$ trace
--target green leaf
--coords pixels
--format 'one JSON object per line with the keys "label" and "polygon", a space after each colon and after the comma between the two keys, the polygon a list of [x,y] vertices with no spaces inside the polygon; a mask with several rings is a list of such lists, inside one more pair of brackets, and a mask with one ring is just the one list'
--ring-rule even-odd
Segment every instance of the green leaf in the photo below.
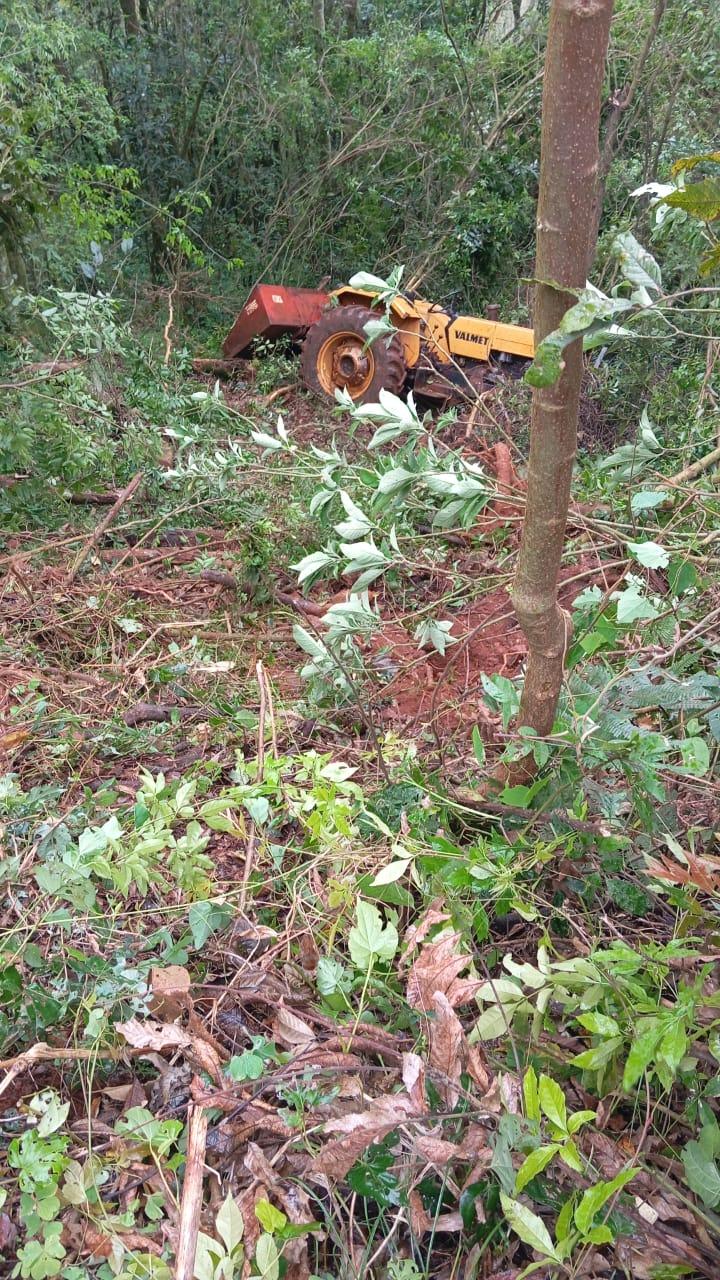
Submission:
{"label": "green leaf", "polygon": [[515,1187],[516,1192],[522,1191],[525,1186],[547,1166],[559,1149],[559,1144],[548,1144],[537,1148],[528,1155],[519,1169],[516,1176]]}
{"label": "green leaf", "polygon": [[681,770],[693,776],[702,777],[710,770],[710,753],[708,745],[703,738],[695,736],[682,739],[679,744],[683,764]]}
{"label": "green leaf", "polygon": [[262,1076],[265,1069],[265,1062],[261,1056],[250,1051],[244,1051],[243,1053],[232,1057],[225,1068],[225,1072],[231,1079],[239,1082],[258,1079]]}
{"label": "green leaf", "polygon": [[36,1131],[38,1137],[45,1138],[62,1127],[68,1115],[70,1108],[70,1102],[61,1103],[58,1095],[52,1090],[37,1096],[36,1102],[41,1101],[42,1106],[33,1108],[42,1112]]}
{"label": "green leaf", "polygon": [[615,1019],[609,1016],[593,1011],[576,1015],[576,1020],[585,1028],[594,1034],[606,1036],[614,1036],[620,1034],[620,1029],[619,1025]]}
{"label": "green leaf", "polygon": [[244,798],[243,803],[253,821],[258,825],[262,825],[267,822],[270,814],[270,806],[266,797],[262,796]]}
{"label": "green leaf", "polygon": [[597,1113],[592,1110],[582,1110],[570,1115],[568,1122],[568,1133],[572,1135],[576,1133],[586,1124],[595,1119]]}
{"label": "green leaf", "polygon": [[502,1005],[491,1005],[483,1011],[476,1024],[475,1031],[481,1041],[490,1041],[506,1035],[517,1005],[504,1009]]}
{"label": "green leaf", "polygon": [[609,1182],[600,1182],[586,1191],[576,1209],[574,1215],[576,1226],[583,1236],[591,1229],[595,1217],[613,1195],[620,1190],[635,1177],[638,1169],[630,1169],[622,1172]]}
{"label": "green leaf", "polygon": [[373,887],[385,885],[393,883],[402,878],[410,865],[412,860],[408,858],[393,861],[380,870],[375,876],[372,881]]}
{"label": "green leaf", "polygon": [[563,352],[567,346],[581,337],[586,337],[598,331],[607,329],[607,322],[620,313],[628,310],[632,304],[626,299],[609,297],[593,286],[589,285],[578,293],[578,301],[565,312],[557,329],[544,338],[537,348],[533,362],[525,373],[524,380],[534,387],[544,387],[552,385],[558,380],[564,367]]}
{"label": "green leaf", "polygon": [[655,259],[637,240],[629,231],[616,236],[613,245],[613,249],[618,258],[623,275],[638,290],[640,305],[648,305],[651,301],[650,295],[661,291],[662,282],[661,271]]}
{"label": "green leaf", "polygon": [[670,558],[669,552],[657,542],[649,540],[639,543],[628,541],[627,546],[636,559],[646,568],[664,568],[668,565]]}
{"label": "green leaf", "polygon": [[271,1234],[275,1234],[283,1231],[288,1221],[287,1216],[266,1199],[262,1199],[255,1204],[255,1214],[262,1227]]}
{"label": "green leaf", "polygon": [[616,593],[617,611],[617,620],[619,624],[625,625],[641,619],[653,620],[658,617],[658,610],[650,600],[642,594],[636,583],[631,583],[626,589],[621,592]]}
{"label": "green leaf", "polygon": [[637,1037],[632,1044],[626,1061],[623,1076],[623,1087],[626,1091],[630,1091],[640,1078],[654,1057],[662,1032],[662,1027],[656,1024]]}
{"label": "green leaf", "polygon": [[563,1144],[558,1154],[565,1164],[576,1172],[582,1173],[582,1164],[575,1143],[570,1139]]}
{"label": "green leaf", "polygon": [[511,1228],[524,1243],[554,1261],[560,1260],[547,1229],[541,1219],[522,1203],[509,1197],[505,1193],[501,1193],[500,1199],[503,1212]]}
{"label": "green leaf", "polygon": [[633,515],[637,515],[647,510],[651,510],[661,505],[669,496],[667,491],[661,490],[645,490],[634,493],[631,498],[631,510]]}
{"label": "green leaf", "polygon": [[397,930],[393,924],[389,923],[384,926],[380,911],[371,903],[359,898],[356,909],[356,923],[349,932],[348,943],[351,958],[358,969],[367,970],[376,959],[388,961],[393,959],[399,943]]}
{"label": "green leaf", "polygon": [[652,899],[642,888],[628,880],[624,880],[617,877],[609,877],[607,881],[608,896],[622,909],[637,917],[643,917],[649,914],[653,905]]}
{"label": "green leaf", "polygon": [[258,1275],[263,1280],[279,1280],[279,1252],[273,1237],[269,1234],[263,1234],[258,1239],[255,1250],[254,1260]]}
{"label": "green leaf", "polygon": [[609,1039],[602,1043],[582,1052],[570,1060],[570,1064],[585,1070],[597,1070],[605,1066],[623,1044],[623,1036],[617,1036]]}
{"label": "green leaf", "polygon": [[525,1109],[525,1115],[528,1120],[539,1121],[541,1116],[539,1099],[537,1075],[534,1068],[531,1064],[526,1071],[523,1080],[523,1090]]}
{"label": "green leaf", "polygon": [[682,1157],[686,1180],[689,1186],[701,1199],[706,1207],[714,1209],[720,1205],[720,1173],[715,1162],[697,1141],[692,1141],[687,1144],[682,1153]]}
{"label": "green leaf", "polygon": [[563,1132],[567,1132],[567,1114],[565,1097],[559,1084],[546,1075],[541,1073],[539,1084],[539,1098],[541,1110],[546,1117]]}
{"label": "green leaf", "polygon": [[566,1239],[570,1235],[572,1224],[575,1198],[572,1194],[563,1205],[558,1216],[555,1227],[555,1234],[558,1242]]}
{"label": "green leaf", "polygon": [[594,1244],[601,1245],[610,1243],[614,1240],[613,1232],[607,1224],[602,1224],[593,1228],[584,1236],[584,1240]]}
{"label": "green leaf", "polygon": [[720,181],[715,178],[708,178],[690,184],[682,190],[675,191],[665,196],[661,202],[676,208],[680,208],[699,220],[707,222],[717,220],[720,216]]}
{"label": "green leaf", "polygon": [[232,1195],[228,1193],[217,1214],[216,1221],[216,1228],[226,1247],[228,1254],[232,1253],[242,1240],[244,1228],[243,1218],[237,1203]]}
{"label": "green leaf", "polygon": [[224,928],[229,922],[232,917],[232,910],[228,905],[208,900],[203,900],[191,903],[188,914],[188,923],[192,936],[195,949],[200,950],[212,934]]}
{"label": "green leaf", "polygon": [[687,1033],[683,1021],[676,1021],[664,1034],[658,1048],[657,1056],[665,1061],[674,1074],[687,1051]]}
{"label": "green leaf", "polygon": [[478,727],[476,724],[473,728],[471,737],[472,741],[473,750],[477,763],[482,767],[485,763],[486,757],[485,746]]}

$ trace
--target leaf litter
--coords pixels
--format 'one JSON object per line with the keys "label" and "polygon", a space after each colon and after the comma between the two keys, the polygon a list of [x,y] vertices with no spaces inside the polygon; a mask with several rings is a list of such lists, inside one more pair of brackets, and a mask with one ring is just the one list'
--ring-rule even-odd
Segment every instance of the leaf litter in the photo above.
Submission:
{"label": "leaf litter", "polygon": [[[366,728],[348,715],[296,712],[301,687],[288,615],[274,611],[229,651],[216,636],[241,625],[225,608],[222,585],[189,572],[197,547],[156,546],[147,558],[133,552],[113,576],[105,547],[80,580],[68,585],[60,550],[39,562],[34,601],[6,583],[4,635],[23,660],[8,664],[1,687],[14,724],[2,741],[29,802],[9,826],[11,857],[18,851],[26,874],[39,862],[66,857],[67,885],[32,919],[32,953],[3,955],[8,996],[15,1000],[13,967],[31,989],[39,960],[54,964],[67,923],[68,884],[78,903],[73,944],[83,958],[82,998],[98,1001],[95,1035],[73,1035],[79,1005],[69,1006],[57,1025],[38,993],[31,1023],[15,1029],[0,1080],[9,1138],[5,1184],[40,1158],[51,1172],[35,1198],[62,1226],[37,1266],[74,1265],[121,1275],[129,1257],[163,1280],[180,1244],[187,1108],[200,1106],[209,1118],[202,1164],[197,1280],[222,1248],[239,1275],[284,1276],[334,1275],[376,1254],[378,1228],[394,1243],[366,1274],[386,1280],[390,1258],[428,1274],[510,1280],[558,1248],[547,1192],[576,1209],[588,1187],[632,1167],[639,1172],[610,1209],[613,1240],[573,1256],[574,1273],[609,1278],[618,1265],[641,1280],[718,1272],[717,1239],[709,1215],[720,1201],[720,1141],[715,1137],[711,1088],[698,1100],[699,1137],[653,1094],[624,1098],[613,1054],[614,1028],[591,1031],[560,1013],[574,973],[559,974],[538,1019],[539,987],[524,990],[520,970],[490,983],[506,1002],[488,1003],[486,964],[498,974],[506,950],[534,965],[539,890],[493,882],[493,897],[475,896],[473,927],[435,864],[426,876],[421,910],[412,880],[418,825],[410,800],[401,804],[389,836],[403,848],[365,851],[328,778],[305,789],[301,805],[290,806],[293,766],[278,780],[248,778],[242,769],[259,758],[256,662],[272,653],[276,722],[265,731],[302,760],[318,746],[362,774],[363,788],[382,793]],[[213,866],[191,903],[179,885],[113,900],[119,926],[106,932],[100,919],[112,897],[106,880],[95,905],[83,899],[72,846],[93,794],[114,787],[110,810],[130,809],[140,832],[149,798],[137,798],[143,765],[172,779],[200,778],[203,798],[264,784],[261,800],[280,815],[267,833],[264,804],[254,808],[255,837],[231,796],[228,822],[208,835]],[[446,656],[419,657],[398,612],[369,643],[368,654],[393,668],[370,702],[389,747],[411,727],[445,732],[478,721],[488,746],[503,740],[502,717],[477,694],[478,674],[514,676],[526,652],[508,612],[507,588],[496,586],[457,619]],[[546,1183],[515,1193],[516,1171],[538,1143],[560,1140],[529,1114],[522,1087],[529,1060],[558,1062],[558,1087],[571,1112],[608,1096],[614,1129],[593,1128],[579,1139],[584,1171],[551,1162]],[[716,860],[705,846],[677,853],[654,848],[643,856],[651,880],[712,897],[718,888]],[[678,1009],[698,971],[694,958],[671,954],[654,995],[633,987],[641,1019],[650,1023],[668,1002]],[[60,717],[81,786],[54,812],[55,797],[31,792],[47,784],[46,751],[58,742],[53,717]],[[715,975],[705,968],[696,1004],[710,1031],[685,1045],[713,1078]],[[594,580],[609,593],[619,579],[594,547],[566,577],[568,599]],[[495,823],[496,858],[526,847],[522,821],[511,814],[534,804],[525,794]],[[591,923],[581,903],[571,934],[555,933],[556,950],[567,964],[586,953]],[[207,651],[200,661],[180,642],[173,671],[165,644],[190,614]],[[143,698],[156,699],[160,666],[168,718],[141,729],[127,719]],[[441,808],[425,836],[436,859],[462,834]],[[0,1249],[19,1250],[17,1204],[0,1206]],[[231,567],[239,544],[223,531],[206,530],[202,545]],[[365,897],[384,855],[404,865],[402,878]],[[571,858],[558,875],[550,919],[563,920],[563,886],[579,877]],[[39,718],[17,686],[29,678],[47,701],[51,719]],[[569,1060],[585,1051],[607,1056],[599,1074],[571,1072]],[[631,917],[623,922],[624,938],[641,947],[650,937]],[[50,1154],[12,1146],[24,1132],[57,1149]],[[650,927],[666,939],[668,896],[662,896]],[[477,1037],[489,1008],[502,1027],[497,1040]],[[318,831],[328,843],[330,870],[318,875]],[[108,641],[113,662],[98,667],[88,655]],[[609,948],[617,943],[613,911],[600,922]],[[128,943],[136,933],[154,938],[145,958]],[[83,606],[97,585],[105,604],[97,615]],[[244,913],[237,898],[247,864],[250,892]],[[618,955],[613,981],[624,981],[630,959]],[[45,1096],[45,1134],[30,1104]],[[581,994],[589,1011],[598,996],[590,984]],[[479,860],[473,887],[483,886],[487,864]],[[14,898],[8,907],[11,926],[25,900]],[[392,617],[392,594],[383,587],[383,612]],[[417,599],[437,589],[420,581]],[[552,844],[539,853],[552,866]]]}

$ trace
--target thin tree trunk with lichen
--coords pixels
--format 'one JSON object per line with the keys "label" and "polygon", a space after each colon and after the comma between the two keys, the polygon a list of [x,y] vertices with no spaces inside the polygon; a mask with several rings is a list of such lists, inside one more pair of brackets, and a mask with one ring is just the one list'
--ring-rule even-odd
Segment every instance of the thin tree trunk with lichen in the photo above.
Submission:
{"label": "thin tree trunk with lichen", "polygon": [[[540,184],[537,221],[535,344],[555,330],[575,298],[566,290],[584,287],[595,251],[601,95],[613,0],[552,0],[547,46],[543,97]],[[512,599],[517,618],[528,642],[528,662],[518,721],[543,736],[552,731],[562,680],[564,659],[571,633],[570,616],[558,605],[557,584],[564,543],[576,442],[582,368],[582,345],[579,339],[564,350],[564,368],[556,384],[533,390],[526,514]]]}
{"label": "thin tree trunk with lichen", "polygon": [[325,37],[326,31],[325,4],[324,0],[313,0],[313,24],[317,37],[322,41]]}

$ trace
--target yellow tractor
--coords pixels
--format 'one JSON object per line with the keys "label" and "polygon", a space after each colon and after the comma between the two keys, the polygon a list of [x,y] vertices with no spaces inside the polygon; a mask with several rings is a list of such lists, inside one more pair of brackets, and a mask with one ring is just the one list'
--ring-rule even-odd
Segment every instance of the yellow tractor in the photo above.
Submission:
{"label": "yellow tractor", "polygon": [[375,402],[381,388],[397,394],[410,387],[422,395],[448,403],[466,400],[495,381],[498,374],[520,375],[534,355],[533,330],[499,321],[496,308],[490,308],[486,318],[455,314],[440,305],[420,299],[413,294],[394,294],[387,303],[387,316],[396,331],[370,339],[366,326],[385,315],[375,291],[345,285],[331,293],[271,285],[258,285],[249,296],[222,348],[227,359],[250,355],[254,338],[287,335],[301,345],[301,376],[308,389],[324,397],[334,398],[336,390],[345,389],[356,403]]}

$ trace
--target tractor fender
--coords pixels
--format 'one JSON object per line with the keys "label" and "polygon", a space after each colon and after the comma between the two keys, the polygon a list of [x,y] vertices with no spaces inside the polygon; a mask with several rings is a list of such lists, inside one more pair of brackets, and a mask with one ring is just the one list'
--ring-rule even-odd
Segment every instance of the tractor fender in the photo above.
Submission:
{"label": "tractor fender", "polygon": [[[420,334],[421,322],[416,306],[404,297],[398,294],[389,307],[390,318],[398,331],[403,345],[405,361],[408,368],[413,368],[418,362],[420,354]],[[366,307],[372,307],[377,295],[369,291],[354,289],[349,286],[342,286],[330,295],[330,305],[360,305]],[[379,316],[383,315],[383,307],[376,307]]]}

